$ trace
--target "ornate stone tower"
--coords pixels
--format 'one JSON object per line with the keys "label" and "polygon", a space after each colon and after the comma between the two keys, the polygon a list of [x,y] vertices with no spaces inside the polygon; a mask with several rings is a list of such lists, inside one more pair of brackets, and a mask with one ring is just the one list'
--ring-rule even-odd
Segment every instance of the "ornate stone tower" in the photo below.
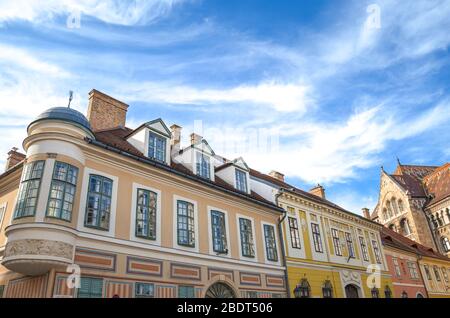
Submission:
{"label": "ornate stone tower", "polygon": [[428,196],[421,180],[428,174],[434,171],[437,167],[404,165],[399,162],[394,174],[388,174],[382,167],[381,171],[380,190],[378,203],[371,217],[372,219],[401,234],[423,245],[437,249],[432,233],[430,223],[425,212],[425,206],[428,201]]}

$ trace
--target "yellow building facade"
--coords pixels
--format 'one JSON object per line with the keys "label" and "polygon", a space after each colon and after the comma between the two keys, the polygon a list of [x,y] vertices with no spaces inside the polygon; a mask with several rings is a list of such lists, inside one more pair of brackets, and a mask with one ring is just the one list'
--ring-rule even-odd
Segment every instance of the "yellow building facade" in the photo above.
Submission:
{"label": "yellow building facade", "polygon": [[325,297],[346,298],[380,298],[392,296],[392,280],[387,268],[386,261],[380,237],[380,225],[343,209],[325,199],[324,189],[320,186],[314,189],[309,193],[293,187],[285,183],[280,173],[272,173],[267,176],[254,171],[252,177],[254,183],[260,185],[255,187],[261,193],[269,194],[271,190],[277,204],[286,211],[282,226],[289,289],[291,297],[306,297],[321,298]]}

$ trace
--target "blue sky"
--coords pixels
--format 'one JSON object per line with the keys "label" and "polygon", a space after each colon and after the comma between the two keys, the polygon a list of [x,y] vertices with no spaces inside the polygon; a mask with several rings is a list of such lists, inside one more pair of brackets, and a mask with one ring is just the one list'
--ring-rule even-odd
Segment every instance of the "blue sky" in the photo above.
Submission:
{"label": "blue sky", "polygon": [[[127,126],[134,127],[145,121],[161,117],[170,125],[176,123],[182,126],[185,140],[193,130],[195,121],[201,121],[203,129],[199,131],[217,152],[231,158],[242,155],[249,165],[264,172],[276,170],[286,174],[288,181],[306,190],[318,183],[325,185],[328,198],[358,214],[364,206],[373,208],[377,200],[380,166],[391,172],[396,166],[396,157],[409,164],[442,164],[450,158],[450,58],[450,2],[434,0],[401,1],[385,0],[359,1],[173,0],[125,1],[0,1],[0,109],[1,165],[12,146],[19,146],[26,135],[26,125],[45,108],[67,104],[68,90],[74,90],[73,107],[86,113],[88,92],[94,87],[130,104]],[[68,28],[67,18],[80,16],[79,27]]]}

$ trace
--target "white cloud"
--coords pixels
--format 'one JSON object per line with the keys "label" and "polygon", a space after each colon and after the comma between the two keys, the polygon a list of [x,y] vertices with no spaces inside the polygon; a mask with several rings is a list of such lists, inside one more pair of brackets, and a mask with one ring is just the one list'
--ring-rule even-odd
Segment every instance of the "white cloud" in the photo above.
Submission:
{"label": "white cloud", "polygon": [[215,104],[234,103],[238,104],[245,103],[249,103],[261,106],[267,106],[279,112],[303,112],[314,105],[311,87],[297,83],[278,83],[274,81],[264,82],[254,85],[241,85],[236,87],[223,89],[202,89],[189,86],[178,85],[172,85],[150,82],[139,84],[135,83],[121,88],[124,93],[123,99],[134,101],[144,101],[148,102],[155,101],[177,104]]}
{"label": "white cloud", "polygon": [[68,16],[72,14],[80,13],[87,16],[93,17],[107,23],[122,25],[131,25],[151,23],[159,18],[168,14],[175,5],[184,0],[135,0],[131,1],[113,0],[81,0],[77,1],[69,0],[48,0],[44,1],[36,0],[16,0],[12,1],[6,0],[0,0],[0,21],[7,21],[19,19],[35,23],[48,21],[59,15]]}

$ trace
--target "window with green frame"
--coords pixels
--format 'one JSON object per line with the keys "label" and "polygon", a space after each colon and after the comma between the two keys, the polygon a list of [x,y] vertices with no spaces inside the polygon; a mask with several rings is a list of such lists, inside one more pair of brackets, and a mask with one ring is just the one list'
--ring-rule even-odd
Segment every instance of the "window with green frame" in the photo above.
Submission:
{"label": "window with green frame", "polygon": [[191,247],[195,247],[195,228],[194,209],[194,205],[189,202],[178,200],[177,203],[177,230],[178,244],[181,245]]}
{"label": "window with green frame", "polygon": [[57,161],[55,163],[50,190],[47,211],[47,216],[64,220],[69,221],[71,220],[74,199],[76,188],[78,173],[78,168],[66,163]]}
{"label": "window with green frame", "polygon": [[105,230],[109,230],[109,225],[111,209],[111,202],[113,181],[111,179],[97,175],[89,175],[89,182],[87,200],[85,222],[85,226]]}
{"label": "window with green frame", "polygon": [[165,162],[166,152],[166,138],[157,135],[153,133],[149,133],[149,140],[148,157],[162,162]]}
{"label": "window with green frame", "polygon": [[212,210],[211,213],[212,240],[213,246],[213,251],[219,253],[227,253],[228,250],[227,247],[226,231],[225,224],[225,215],[223,212]]}
{"label": "window with green frame", "polygon": [[103,279],[87,277],[81,277],[80,282],[80,287],[78,290],[77,297],[80,298],[102,298],[103,294]]}
{"label": "window with green frame", "polygon": [[241,248],[242,256],[249,257],[255,257],[255,252],[254,247],[253,236],[252,225],[251,220],[243,218],[239,218],[240,232],[241,244]]}
{"label": "window with green frame", "polygon": [[41,160],[40,161],[36,161],[26,164],[23,172],[17,202],[15,207],[14,218],[19,218],[29,216],[34,216],[37,204],[38,197],[39,193],[40,185],[43,173],[45,161]]}
{"label": "window with green frame", "polygon": [[267,258],[270,262],[271,261],[277,262],[278,260],[277,245],[276,247],[275,231],[274,226],[266,224],[264,224],[264,231],[266,250]]}
{"label": "window with green frame", "polygon": [[135,282],[135,297],[138,298],[153,298],[154,296],[154,284],[148,283]]}
{"label": "window with green frame", "polygon": [[195,290],[193,286],[180,286],[182,285],[178,286],[178,298],[195,298]]}
{"label": "window with green frame", "polygon": [[156,239],[156,225],[157,203],[157,193],[147,190],[141,189],[137,189],[137,200],[136,223],[136,236],[139,237],[154,240]]}

